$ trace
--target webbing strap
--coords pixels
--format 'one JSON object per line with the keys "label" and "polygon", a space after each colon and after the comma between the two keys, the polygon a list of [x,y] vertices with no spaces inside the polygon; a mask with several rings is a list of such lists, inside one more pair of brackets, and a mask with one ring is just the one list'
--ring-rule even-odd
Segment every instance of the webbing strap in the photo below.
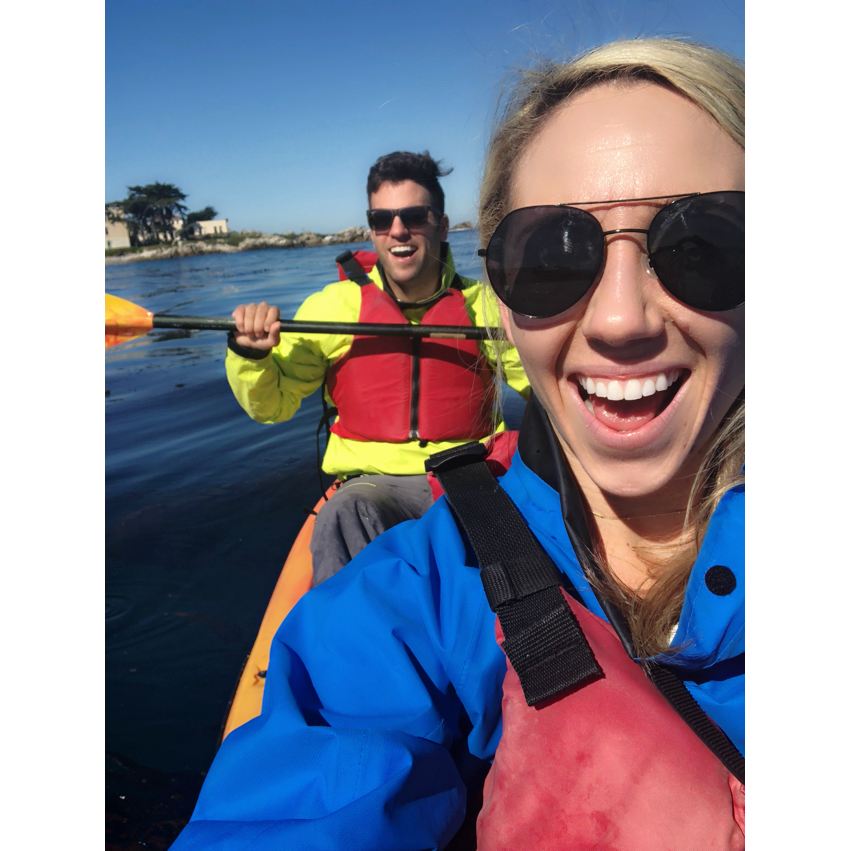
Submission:
{"label": "webbing strap", "polygon": [[346,250],[336,257],[335,259],[349,279],[361,286],[371,283],[371,280],[366,272],[354,256],[350,250]]}
{"label": "webbing strap", "polygon": [[481,578],[490,607],[498,616],[505,638],[503,650],[517,673],[528,705],[532,706],[567,689],[577,687],[604,675],[579,625],[560,590],[565,578],[542,548],[513,502],[500,487],[484,463],[485,447],[476,441],[432,455],[426,462],[426,469],[434,472],[445,492],[451,508],[468,537],[481,566]]}
{"label": "webbing strap", "polygon": [[[482,581],[491,607],[498,615],[506,638],[503,648],[519,676],[529,706],[570,686],[552,689],[555,682],[561,679],[578,684],[596,677],[589,674],[576,633],[595,667],[599,669],[579,626],[557,587],[553,587],[551,571],[555,571],[568,591],[579,599],[568,579],[560,573],[532,533],[519,511],[488,470],[484,463],[485,449],[481,444],[471,443],[435,454],[426,461],[426,468],[434,471],[481,564]],[[745,759],[723,731],[712,721],[671,668],[652,661],[644,665],[649,678],[672,707],[737,780],[745,784]],[[558,611],[559,600],[564,606],[577,632],[566,626]],[[551,668],[560,672],[554,676]]]}
{"label": "webbing strap", "polygon": [[714,753],[736,779],[745,785],[745,758],[721,729],[712,722],[676,674],[669,668],[654,662],[648,662],[647,667],[649,678],[670,704],[710,750]]}

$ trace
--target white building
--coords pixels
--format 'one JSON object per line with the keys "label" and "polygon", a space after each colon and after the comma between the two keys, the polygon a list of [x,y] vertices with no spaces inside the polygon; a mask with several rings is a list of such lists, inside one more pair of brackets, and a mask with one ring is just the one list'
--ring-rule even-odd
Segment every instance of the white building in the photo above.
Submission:
{"label": "white building", "polygon": [[216,219],[218,220],[199,221],[194,223],[195,234],[202,237],[209,235],[225,234],[229,233],[227,219]]}
{"label": "white building", "polygon": [[[119,221],[111,222],[107,214],[105,221],[105,249],[116,248],[130,247],[130,241],[128,228],[123,221]],[[114,208],[110,211],[117,215],[122,215],[120,208]]]}

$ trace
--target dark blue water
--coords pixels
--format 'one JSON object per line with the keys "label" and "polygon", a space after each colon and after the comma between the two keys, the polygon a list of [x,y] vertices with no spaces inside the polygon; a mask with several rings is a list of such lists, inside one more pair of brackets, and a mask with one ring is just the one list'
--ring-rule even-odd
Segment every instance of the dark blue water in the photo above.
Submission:
{"label": "dark blue water", "polygon": [[[213,758],[231,694],[292,541],[319,494],[315,434],[322,407],[317,392],[288,423],[268,426],[253,422],[235,402],[224,375],[225,332],[168,331],[156,332],[106,351],[106,676],[107,848],[167,848],[190,814],[201,780]],[[227,317],[237,304],[264,299],[279,306],[284,317],[291,318],[305,297],[336,278],[335,258],[344,246],[270,250],[106,266],[106,290],[156,312]],[[480,277],[477,235],[470,231],[449,235],[459,273]],[[518,397],[509,391],[505,413],[515,428],[522,410]]]}

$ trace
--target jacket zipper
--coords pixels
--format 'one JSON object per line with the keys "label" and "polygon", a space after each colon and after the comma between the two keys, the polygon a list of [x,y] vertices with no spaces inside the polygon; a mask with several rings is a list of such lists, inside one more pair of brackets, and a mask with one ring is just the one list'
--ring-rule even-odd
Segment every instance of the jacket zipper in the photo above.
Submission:
{"label": "jacket zipper", "polygon": [[411,340],[412,346],[411,400],[409,439],[419,439],[418,424],[418,414],[420,386],[420,345],[421,341],[418,337]]}

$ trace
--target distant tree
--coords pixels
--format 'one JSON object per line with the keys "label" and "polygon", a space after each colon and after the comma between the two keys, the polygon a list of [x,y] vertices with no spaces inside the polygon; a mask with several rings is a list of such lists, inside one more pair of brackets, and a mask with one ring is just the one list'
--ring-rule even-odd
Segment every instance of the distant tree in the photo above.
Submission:
{"label": "distant tree", "polygon": [[[128,198],[107,204],[107,215],[114,222],[122,217],[130,233],[131,244],[144,244],[158,241],[163,237],[174,239],[174,218],[185,213],[188,208],[181,203],[188,197],[176,185],[157,182],[143,186],[128,186]],[[116,213],[116,208],[122,212]]]}
{"label": "distant tree", "polygon": [[202,221],[210,221],[216,219],[218,215],[217,211],[211,206],[207,206],[201,210],[188,213],[184,220],[183,228],[181,234],[185,238],[195,235],[195,223]]}
{"label": "distant tree", "polygon": [[198,221],[210,221],[216,219],[219,213],[211,206],[207,206],[199,211],[188,213],[185,219],[185,224],[190,225]]}

